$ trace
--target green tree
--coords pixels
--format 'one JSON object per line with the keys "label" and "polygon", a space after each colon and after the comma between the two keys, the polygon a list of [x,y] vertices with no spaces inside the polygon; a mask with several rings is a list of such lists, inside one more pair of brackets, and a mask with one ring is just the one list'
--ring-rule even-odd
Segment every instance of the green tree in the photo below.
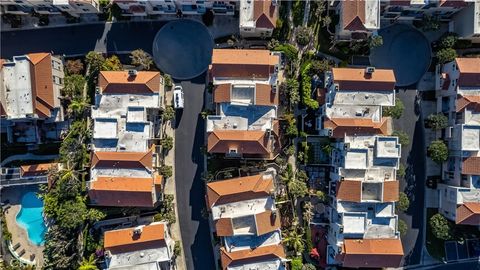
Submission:
{"label": "green tree", "polygon": [[315,110],[319,109],[319,105],[318,101],[312,98],[312,79],[310,76],[311,63],[307,63],[303,68],[302,73],[301,71],[302,83],[302,90],[301,94],[302,100],[304,105],[310,109]]}
{"label": "green tree", "polygon": [[159,168],[159,173],[165,177],[166,178],[170,178],[173,174],[172,166],[166,165],[164,165]]}
{"label": "green tree", "polygon": [[169,121],[173,119],[175,115],[175,111],[173,107],[168,105],[162,113],[162,117],[163,121]]}
{"label": "green tree", "polygon": [[458,56],[456,52],[453,48],[443,48],[438,51],[436,57],[437,55],[438,62],[442,64],[445,63],[453,61]]}
{"label": "green tree", "polygon": [[182,248],[181,246],[181,242],[179,241],[175,241],[174,250],[174,256],[177,257],[181,255]]}
{"label": "green tree", "polygon": [[325,202],[327,201],[328,197],[326,193],[320,190],[317,190],[315,194],[320,201],[324,203]]}
{"label": "green tree", "polygon": [[421,22],[422,30],[426,32],[430,31],[434,31],[439,29],[440,27],[440,22],[438,18],[430,15],[424,15]]}
{"label": "green tree", "polygon": [[410,140],[408,134],[406,132],[402,131],[399,131],[397,130],[392,133],[392,136],[395,136],[399,138],[399,142],[402,146],[402,147],[406,146],[410,144]]}
{"label": "green tree", "polygon": [[447,34],[443,36],[440,40],[438,45],[439,45],[440,48],[453,48],[457,42],[458,40],[458,35],[455,33],[447,33]]}
{"label": "green tree", "polygon": [[296,36],[296,40],[299,45],[303,46],[307,45],[310,41],[311,37],[310,30],[308,27],[300,27],[297,29]]}
{"label": "green tree", "polygon": [[397,175],[397,177],[402,178],[405,176],[406,172],[405,166],[401,163],[399,166],[399,168],[396,173]]}
{"label": "green tree", "polygon": [[289,182],[287,186],[288,186],[288,190],[292,197],[295,198],[300,198],[305,196],[308,192],[308,188],[306,183],[302,181],[295,179],[294,180]]}
{"label": "green tree", "polygon": [[318,269],[313,265],[314,264],[308,263],[303,266],[303,270],[314,270]]}
{"label": "green tree", "polygon": [[83,92],[83,89],[86,82],[85,78],[80,75],[75,74],[71,75],[65,76],[64,81],[64,86],[61,90],[62,95],[66,97],[68,97],[72,99],[76,97],[81,97]]}
{"label": "green tree", "polygon": [[449,223],[447,219],[442,215],[438,213],[437,213],[430,218],[429,223],[431,229],[434,236],[439,239],[445,240],[449,240],[451,237],[451,228]]}
{"label": "green tree", "polygon": [[296,120],[294,115],[290,113],[288,113],[284,115],[284,119],[286,120],[288,124],[286,132],[286,135],[290,137],[295,137],[298,135],[298,131],[296,123]]}
{"label": "green tree", "polygon": [[298,254],[302,253],[304,251],[305,247],[305,241],[303,238],[303,234],[299,232],[298,232],[296,228],[294,228],[286,232],[284,232],[283,239],[283,243],[289,248]]}
{"label": "green tree", "polygon": [[79,270],[98,270],[98,268],[96,265],[96,263],[95,254],[91,254],[88,259],[86,259],[84,258],[78,269]]}
{"label": "green tree", "polygon": [[409,209],[410,202],[408,197],[404,192],[400,192],[399,195],[399,200],[397,204],[396,205],[397,210],[400,211],[407,211],[408,207]]}
{"label": "green tree", "polygon": [[325,59],[321,60],[314,60],[311,62],[310,75],[316,75],[324,72],[330,70],[332,66],[329,60]]}
{"label": "green tree", "polygon": [[448,158],[449,153],[447,147],[444,142],[440,140],[436,140],[436,141],[431,142],[427,150],[428,155],[434,162],[439,163],[445,162]]}
{"label": "green tree", "polygon": [[112,55],[112,56],[106,59],[105,60],[101,67],[101,70],[104,71],[118,71],[122,70],[122,65],[119,58],[115,55]]}
{"label": "green tree", "polygon": [[[303,218],[303,222],[308,225],[312,219],[314,214],[313,209],[314,211],[314,207],[310,201],[308,201],[304,203],[303,208],[302,216]],[[308,237],[307,238],[308,240]]]}
{"label": "green tree", "polygon": [[297,59],[298,54],[298,50],[293,45],[289,44],[282,44],[274,48],[274,51],[280,51],[284,53],[287,60],[291,62],[292,61],[296,59]]}
{"label": "green tree", "polygon": [[66,69],[67,75],[72,75],[81,74],[84,68],[82,61],[79,59],[75,60],[67,60],[66,63],[65,67]]}
{"label": "green tree", "polygon": [[402,115],[404,110],[404,106],[403,102],[400,99],[396,98],[395,100],[395,104],[394,106],[386,107],[382,107],[382,112],[384,116],[388,116],[393,118],[395,119],[399,119]]}
{"label": "green tree", "polygon": [[137,49],[137,50],[132,51],[130,57],[132,64],[138,67],[142,70],[149,70],[151,66],[153,63],[152,57],[147,53],[141,49]]}
{"label": "green tree", "polygon": [[173,148],[173,138],[170,136],[166,135],[165,137],[160,140],[160,143],[163,149],[167,152]]}
{"label": "green tree", "polygon": [[171,76],[169,74],[165,74],[163,75],[165,84],[166,87],[171,87],[173,86],[173,82]]}
{"label": "green tree", "polygon": [[291,268],[289,269],[294,270],[303,270],[303,263],[301,257],[295,257],[297,258],[293,258],[290,263],[291,264]]}
{"label": "green tree", "polygon": [[103,55],[101,53],[93,51],[90,51],[86,56],[86,62],[89,66],[90,68],[90,72],[95,74],[99,72],[101,68],[105,61],[105,59]]}
{"label": "green tree", "polygon": [[398,219],[398,231],[400,232],[400,236],[402,236],[406,235],[408,228],[408,227],[405,221],[401,219]]}
{"label": "green tree", "polygon": [[86,109],[89,105],[85,99],[81,98],[76,98],[72,100],[72,101],[69,105],[67,111],[67,113],[71,116],[78,117],[76,118],[83,116],[84,113]]}
{"label": "green tree", "polygon": [[428,127],[434,130],[439,130],[448,127],[448,118],[444,115],[440,113],[436,114],[430,114],[427,118],[426,123]]}
{"label": "green tree", "polygon": [[293,106],[297,105],[300,99],[299,90],[299,84],[297,80],[293,79],[289,78],[291,79],[287,79],[286,84],[286,92],[288,96],[290,103],[291,106]]}
{"label": "green tree", "polygon": [[383,40],[382,36],[376,35],[372,35],[369,39],[369,46],[370,48],[374,48],[379,47],[383,45]]}

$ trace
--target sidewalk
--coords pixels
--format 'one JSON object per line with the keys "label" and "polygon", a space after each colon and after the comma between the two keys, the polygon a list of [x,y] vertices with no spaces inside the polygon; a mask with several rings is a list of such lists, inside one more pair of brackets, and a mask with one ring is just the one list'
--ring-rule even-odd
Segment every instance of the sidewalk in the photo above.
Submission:
{"label": "sidewalk", "polygon": [[[176,222],[170,225],[170,230],[172,238],[176,241],[182,242],[181,232],[180,230],[177,205],[176,200],[175,175],[175,147],[174,147],[170,151],[166,157],[165,155],[164,161],[165,165],[173,166],[172,167],[173,174],[171,178],[166,181],[165,186],[164,193],[174,195],[174,199]],[[186,270],[186,267],[183,249],[183,247],[181,253],[176,259],[176,270]],[[171,125],[171,122],[166,124],[165,129],[164,136],[167,135],[174,139],[174,145],[175,146],[175,138],[174,130]],[[166,106],[172,105],[171,104],[173,92],[172,90],[169,91],[165,91],[166,101]]]}

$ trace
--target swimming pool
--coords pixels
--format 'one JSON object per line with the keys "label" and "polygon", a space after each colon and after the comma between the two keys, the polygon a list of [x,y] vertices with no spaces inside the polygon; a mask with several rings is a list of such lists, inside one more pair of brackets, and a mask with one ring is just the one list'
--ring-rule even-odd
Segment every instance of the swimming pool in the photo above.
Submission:
{"label": "swimming pool", "polygon": [[21,201],[21,209],[16,218],[17,223],[25,229],[27,230],[28,237],[31,242],[36,245],[42,245],[45,241],[44,237],[47,229],[44,222],[43,215],[43,201],[38,198],[35,192],[29,192],[24,194]]}

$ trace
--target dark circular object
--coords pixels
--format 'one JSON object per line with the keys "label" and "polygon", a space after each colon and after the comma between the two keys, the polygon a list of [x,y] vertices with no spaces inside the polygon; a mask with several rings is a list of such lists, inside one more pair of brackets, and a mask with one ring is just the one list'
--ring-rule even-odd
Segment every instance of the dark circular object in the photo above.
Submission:
{"label": "dark circular object", "polygon": [[185,80],[194,78],[205,72],[211,62],[211,57],[214,44],[212,37],[206,27],[201,23],[196,21],[183,19],[170,22],[165,25],[159,30],[154,39],[153,46],[153,55],[154,61],[158,68],[164,72],[171,75],[174,79]]}
{"label": "dark circular object", "polygon": [[370,61],[372,65],[378,68],[384,68],[393,69],[395,74],[397,87],[402,87],[411,86],[417,83],[428,69],[431,62],[431,48],[429,42],[421,32],[414,28],[403,24],[396,24],[380,30],[379,34],[383,39],[383,45],[371,50]]}

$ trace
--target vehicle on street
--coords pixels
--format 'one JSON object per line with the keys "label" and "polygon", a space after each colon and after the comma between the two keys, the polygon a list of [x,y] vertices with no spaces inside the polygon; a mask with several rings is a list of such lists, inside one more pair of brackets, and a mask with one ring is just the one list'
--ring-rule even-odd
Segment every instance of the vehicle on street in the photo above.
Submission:
{"label": "vehicle on street", "polygon": [[183,88],[180,86],[176,86],[174,87],[173,98],[173,105],[175,109],[183,109],[184,107],[184,97]]}

